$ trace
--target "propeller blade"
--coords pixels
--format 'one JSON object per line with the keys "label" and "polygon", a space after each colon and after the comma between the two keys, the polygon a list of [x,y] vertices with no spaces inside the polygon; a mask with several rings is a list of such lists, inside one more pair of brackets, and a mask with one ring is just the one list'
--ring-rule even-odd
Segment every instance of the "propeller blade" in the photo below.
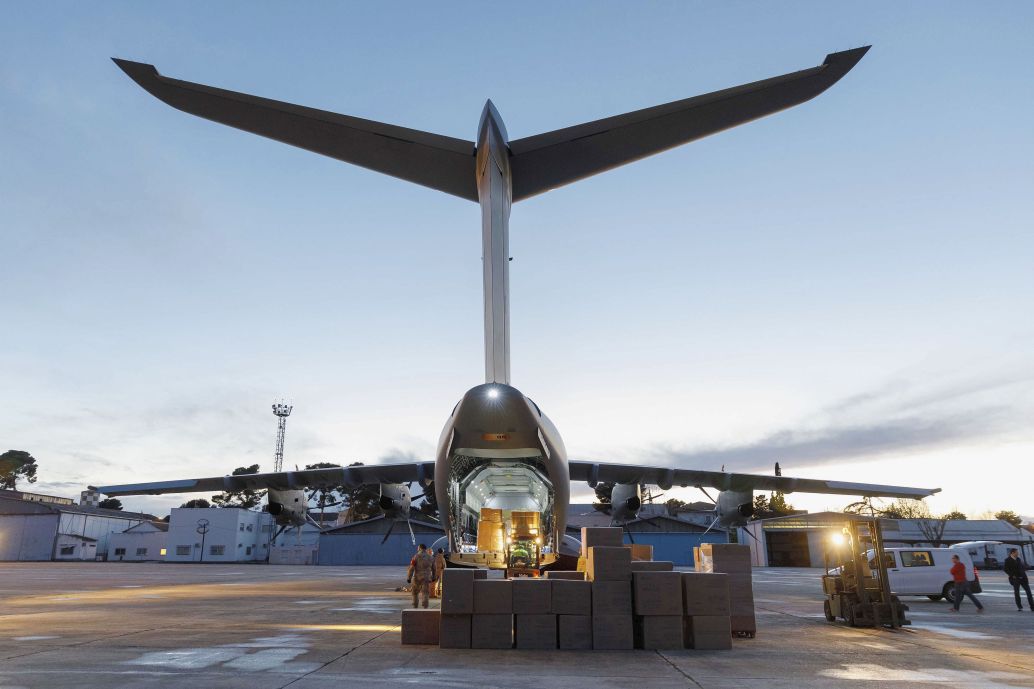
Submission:
{"label": "propeller blade", "polygon": [[705,535],[712,530],[719,520],[720,519],[717,515],[702,535]]}
{"label": "propeller blade", "polygon": [[760,542],[759,540],[750,530],[746,529],[741,530],[745,533],[751,538],[760,546]]}
{"label": "propeller blade", "polygon": [[396,523],[394,520],[392,520],[389,527],[382,540],[381,545],[385,543],[392,532]]}
{"label": "propeller blade", "polygon": [[416,541],[415,536],[410,519],[407,516],[406,523],[409,528],[409,530],[411,537],[411,541],[412,545],[416,546]]}
{"label": "propeller blade", "polygon": [[631,532],[628,527],[628,522],[625,522],[622,527],[627,535],[631,544],[635,544],[633,536]]}
{"label": "propeller blade", "polygon": [[709,492],[705,488],[701,486],[696,487],[703,492],[706,497],[714,504],[717,505],[717,500],[711,496]]}
{"label": "propeller blade", "polygon": [[411,495],[411,501],[415,501],[423,498],[428,494],[425,492],[418,495]]}

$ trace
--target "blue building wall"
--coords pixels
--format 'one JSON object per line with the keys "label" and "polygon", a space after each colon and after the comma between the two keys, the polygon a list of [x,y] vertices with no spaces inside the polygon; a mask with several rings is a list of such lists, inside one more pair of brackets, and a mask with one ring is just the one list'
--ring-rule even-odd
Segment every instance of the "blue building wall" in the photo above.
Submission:
{"label": "blue building wall", "polygon": [[[408,532],[402,533],[393,533],[382,546],[382,534],[363,534],[359,533],[341,534],[324,534],[319,537],[318,565],[408,565],[416,550]],[[417,543],[424,543],[429,547],[444,535],[424,534],[416,534]]]}
{"label": "blue building wall", "polygon": [[[676,566],[694,566],[693,549],[703,543],[728,543],[728,538],[725,532],[714,531],[706,534],[679,532],[635,533],[633,537],[636,544],[645,545],[652,545],[654,549],[654,559],[660,561],[671,561]],[[630,543],[627,531],[623,542]]]}
{"label": "blue building wall", "polygon": [[[415,552],[408,533],[398,534],[394,532],[382,546],[380,542],[383,536],[379,534],[350,533],[346,534],[325,534],[320,537],[318,565],[407,565]],[[654,546],[654,559],[662,561],[671,561],[677,566],[693,566],[693,548],[703,543],[727,543],[726,533],[717,531],[706,534],[678,532],[634,533],[635,543]],[[424,542],[430,547],[440,535],[426,534],[417,534],[418,543]],[[625,542],[630,543],[626,532]]]}

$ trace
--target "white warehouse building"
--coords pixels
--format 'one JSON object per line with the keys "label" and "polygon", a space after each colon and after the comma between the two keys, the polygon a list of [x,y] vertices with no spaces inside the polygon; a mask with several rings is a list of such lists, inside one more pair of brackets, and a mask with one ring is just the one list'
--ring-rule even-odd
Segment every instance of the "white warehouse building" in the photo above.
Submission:
{"label": "white warehouse building", "polygon": [[163,560],[171,562],[263,562],[268,559],[273,519],[268,513],[236,508],[173,508],[171,513],[168,531],[166,535],[166,555]]}
{"label": "white warehouse building", "polygon": [[131,527],[120,533],[113,533],[109,538],[107,558],[110,561],[160,561],[165,560],[168,524],[164,522],[144,522]]}

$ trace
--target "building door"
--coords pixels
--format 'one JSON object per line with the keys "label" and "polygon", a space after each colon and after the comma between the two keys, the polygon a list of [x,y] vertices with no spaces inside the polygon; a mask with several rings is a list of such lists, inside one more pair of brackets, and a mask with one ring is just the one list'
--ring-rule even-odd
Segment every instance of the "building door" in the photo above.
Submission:
{"label": "building door", "polygon": [[811,563],[807,532],[803,531],[796,532],[792,531],[769,531],[765,533],[767,545],[768,557],[768,565],[774,567],[810,567]]}

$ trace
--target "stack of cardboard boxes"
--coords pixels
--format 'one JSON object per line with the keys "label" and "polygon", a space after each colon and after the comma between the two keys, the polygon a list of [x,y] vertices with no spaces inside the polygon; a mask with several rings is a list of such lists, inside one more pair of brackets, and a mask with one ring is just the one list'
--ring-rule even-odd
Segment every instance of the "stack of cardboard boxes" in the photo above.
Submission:
{"label": "stack of cardboard boxes", "polygon": [[700,545],[700,561],[701,571],[708,573],[723,573],[728,575],[731,625],[732,634],[751,637],[756,636],[756,622],[752,586],[752,567],[749,547],[745,545],[731,544],[705,544]]}
{"label": "stack of cardboard boxes", "polygon": [[748,555],[744,546],[704,545],[699,557],[707,572],[676,573],[671,562],[653,562],[650,546],[626,546],[621,543],[622,529],[587,528],[583,530],[584,572],[547,572],[544,578],[488,579],[486,570],[448,569],[444,572],[441,610],[406,610],[403,614],[402,643],[440,644],[441,648],[598,649],[604,650],[689,648],[713,650],[731,648],[732,633],[755,627]]}
{"label": "stack of cardboard boxes", "polygon": [[481,508],[477,535],[477,545],[478,551],[487,552],[502,552],[505,548],[505,532],[501,509]]}

